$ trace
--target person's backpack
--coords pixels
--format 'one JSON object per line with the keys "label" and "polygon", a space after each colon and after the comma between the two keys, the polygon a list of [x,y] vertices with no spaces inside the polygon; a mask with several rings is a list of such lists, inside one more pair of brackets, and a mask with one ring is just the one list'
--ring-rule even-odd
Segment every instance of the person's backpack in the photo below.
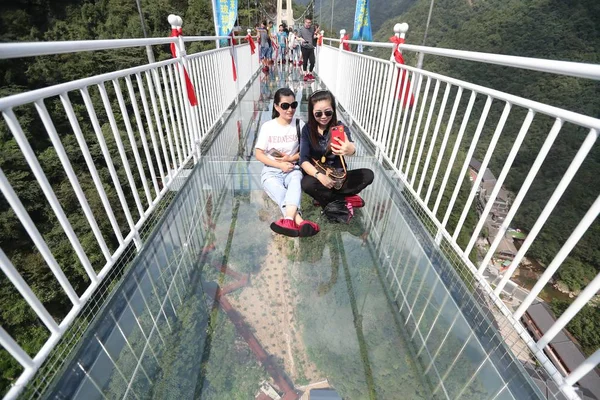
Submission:
{"label": "person's backpack", "polygon": [[334,200],[326,205],[321,212],[322,215],[326,217],[329,222],[338,223],[343,223],[348,224],[353,216],[353,211],[352,206],[348,204],[343,200]]}

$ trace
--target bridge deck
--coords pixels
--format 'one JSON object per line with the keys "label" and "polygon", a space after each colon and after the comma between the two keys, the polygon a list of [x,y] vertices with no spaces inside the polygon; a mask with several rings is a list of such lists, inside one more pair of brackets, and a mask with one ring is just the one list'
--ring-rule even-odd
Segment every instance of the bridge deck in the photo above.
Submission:
{"label": "bridge deck", "polygon": [[324,222],[308,197],[302,199],[305,217],[319,222],[323,230],[313,238],[291,239],[270,232],[269,223],[279,217],[279,210],[260,188],[260,166],[251,153],[259,124],[269,117],[273,92],[284,84],[293,88],[301,99],[300,116],[305,118],[307,96],[318,83],[304,84],[298,69],[280,68],[257,78],[204,152],[123,281],[105,307],[60,380],[52,387],[52,398],[225,399],[270,398],[266,380],[283,399],[308,398],[308,387],[333,388],[345,399],[497,399],[534,398],[538,394],[519,362],[510,355],[488,312],[481,310],[443,255],[436,250],[421,223],[401,194],[401,187],[371,155],[354,157],[350,166],[367,166],[376,172],[376,182],[363,193],[367,204],[347,227]]}

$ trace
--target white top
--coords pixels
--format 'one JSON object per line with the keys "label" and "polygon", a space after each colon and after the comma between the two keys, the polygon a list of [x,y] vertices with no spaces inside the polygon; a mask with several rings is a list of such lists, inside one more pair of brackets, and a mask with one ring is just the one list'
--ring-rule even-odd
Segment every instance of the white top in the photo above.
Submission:
{"label": "white top", "polygon": [[289,33],[288,40],[289,46],[290,48],[294,48],[296,45],[296,37],[294,33],[292,32],[293,33]]}
{"label": "white top", "polygon": [[[261,126],[256,143],[255,148],[263,150],[270,158],[275,158],[268,154],[273,148],[284,154],[293,155],[299,151],[298,135],[296,129],[296,117],[294,117],[289,125],[282,125],[275,119],[266,122]],[[301,132],[305,124],[300,120],[299,124]]]}

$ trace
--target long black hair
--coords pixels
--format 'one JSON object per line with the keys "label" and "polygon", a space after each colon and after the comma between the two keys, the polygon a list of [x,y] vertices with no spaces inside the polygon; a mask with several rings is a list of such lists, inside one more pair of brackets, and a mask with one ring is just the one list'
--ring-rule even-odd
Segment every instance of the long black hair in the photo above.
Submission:
{"label": "long black hair", "polygon": [[338,124],[335,99],[332,93],[327,90],[320,90],[315,92],[310,96],[308,104],[308,116],[309,138],[313,147],[314,148],[318,148],[318,140],[319,136],[318,127],[318,123],[314,115],[314,105],[318,102],[326,100],[330,101],[333,112],[330,122],[326,126],[325,130],[329,129],[333,126]]}
{"label": "long black hair", "polygon": [[290,96],[294,97],[295,99],[295,93],[289,88],[285,87],[279,89],[275,92],[273,104],[272,115],[272,119],[278,118],[280,114],[279,113],[275,108],[275,105],[279,105],[281,100],[281,97]]}

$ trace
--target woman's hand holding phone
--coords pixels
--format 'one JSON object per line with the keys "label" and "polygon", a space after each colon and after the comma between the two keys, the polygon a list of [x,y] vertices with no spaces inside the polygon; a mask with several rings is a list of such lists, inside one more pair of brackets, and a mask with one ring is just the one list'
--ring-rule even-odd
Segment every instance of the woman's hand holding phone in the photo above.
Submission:
{"label": "woman's hand holding phone", "polygon": [[354,153],[354,145],[349,141],[347,139],[343,129],[342,125],[332,127],[331,133],[332,137],[331,142],[331,146],[333,154],[338,155],[348,155]]}

